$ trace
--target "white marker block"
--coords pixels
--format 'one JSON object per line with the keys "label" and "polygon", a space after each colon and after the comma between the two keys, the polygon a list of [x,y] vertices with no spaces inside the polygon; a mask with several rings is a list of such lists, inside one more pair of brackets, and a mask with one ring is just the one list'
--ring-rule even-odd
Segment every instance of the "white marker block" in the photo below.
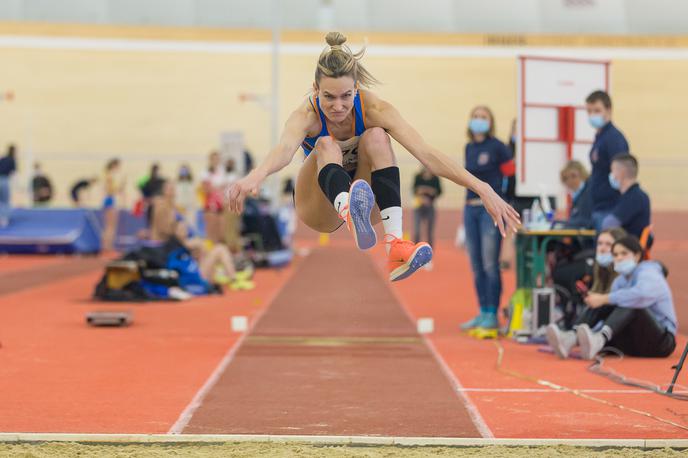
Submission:
{"label": "white marker block", "polygon": [[231,327],[233,332],[244,332],[248,330],[248,318],[245,316],[232,316],[231,321]]}
{"label": "white marker block", "polygon": [[417,321],[417,330],[419,334],[426,334],[434,332],[434,322],[433,318],[419,318]]}

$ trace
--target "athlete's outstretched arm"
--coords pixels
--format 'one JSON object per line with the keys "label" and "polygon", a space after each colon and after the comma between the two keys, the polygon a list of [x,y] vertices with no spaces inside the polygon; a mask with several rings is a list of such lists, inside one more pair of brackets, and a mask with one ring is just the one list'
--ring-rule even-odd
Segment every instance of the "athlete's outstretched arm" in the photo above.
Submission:
{"label": "athlete's outstretched arm", "polygon": [[270,152],[263,162],[245,177],[230,185],[226,192],[230,212],[242,213],[245,198],[249,195],[256,195],[263,181],[270,175],[279,171],[288,165],[301,144],[314,120],[313,115],[302,106],[291,114],[286,122],[279,142]]}
{"label": "athlete's outstretched arm", "polygon": [[509,205],[487,184],[474,176],[456,162],[440,151],[425,142],[421,135],[409,124],[391,104],[378,99],[373,98],[372,107],[365,111],[371,127],[378,126],[383,128],[425,166],[432,173],[446,178],[477,193],[498,227],[503,236],[506,236],[506,231],[509,226],[515,230],[520,224],[519,214]]}

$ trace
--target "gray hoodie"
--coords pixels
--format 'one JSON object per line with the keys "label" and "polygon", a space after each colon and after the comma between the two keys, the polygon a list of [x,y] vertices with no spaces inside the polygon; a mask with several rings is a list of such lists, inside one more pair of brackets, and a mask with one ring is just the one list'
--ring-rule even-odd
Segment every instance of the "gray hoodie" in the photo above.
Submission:
{"label": "gray hoodie", "polygon": [[619,275],[613,282],[609,296],[609,302],[618,306],[628,308],[647,308],[659,324],[675,335],[677,328],[677,320],[671,291],[662,271],[661,265],[654,261],[644,261],[639,264],[629,276]]}

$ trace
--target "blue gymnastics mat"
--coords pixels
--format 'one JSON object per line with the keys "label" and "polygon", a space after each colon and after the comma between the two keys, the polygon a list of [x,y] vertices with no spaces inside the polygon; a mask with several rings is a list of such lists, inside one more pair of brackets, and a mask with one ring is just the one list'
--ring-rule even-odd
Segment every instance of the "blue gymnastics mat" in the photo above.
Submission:
{"label": "blue gymnastics mat", "polygon": [[10,222],[8,226],[0,229],[0,253],[23,254],[70,254],[77,253],[90,254],[100,252],[101,248],[100,238],[101,226],[94,211],[83,209],[14,209],[10,216]]}

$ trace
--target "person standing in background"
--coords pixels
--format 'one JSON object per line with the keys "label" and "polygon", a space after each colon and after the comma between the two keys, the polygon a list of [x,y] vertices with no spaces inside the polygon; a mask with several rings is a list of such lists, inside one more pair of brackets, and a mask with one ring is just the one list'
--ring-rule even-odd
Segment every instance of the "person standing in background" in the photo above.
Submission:
{"label": "person standing in background", "polygon": [[427,229],[427,241],[434,249],[434,227],[436,214],[434,204],[436,199],[442,192],[441,184],[439,178],[431,173],[427,168],[422,167],[421,171],[415,176],[414,180],[413,191],[416,201],[414,212],[414,242],[419,243],[421,236],[421,226],[424,221]]}
{"label": "person standing in background", "polygon": [[189,227],[195,230],[197,226],[197,219],[196,215],[197,207],[197,197],[196,188],[193,181],[193,175],[190,166],[184,162],[179,169],[175,189],[176,195],[175,200],[180,213],[183,217]]}
{"label": "person standing in background", "polygon": [[53,188],[50,180],[42,170],[40,163],[36,162],[34,165],[34,174],[32,180],[32,193],[34,206],[43,206],[49,203],[53,195]]}
{"label": "person standing in background", "polygon": [[[232,253],[238,253],[241,249],[241,215],[230,211],[226,205],[223,212],[222,231],[222,235],[226,244]],[[236,166],[234,159],[230,158],[225,163],[225,168],[224,187],[228,187],[237,181],[240,177],[236,170]]]}
{"label": "person standing in background", "polygon": [[[502,236],[484,206],[480,197],[469,189],[466,195],[466,204],[464,210],[464,222],[466,237],[466,244],[469,253],[480,310],[476,317],[461,325],[462,331],[475,328],[494,329],[498,327],[497,311],[500,304],[502,288],[500,267],[499,262]],[[477,106],[471,112],[467,135],[470,140],[465,149],[465,168],[480,180],[487,182],[498,195],[503,195],[503,179],[514,174],[514,162],[510,152],[505,145],[494,136],[495,132],[494,117],[490,109],[485,106]]]}
{"label": "person standing in background", "polygon": [[104,227],[102,239],[103,250],[110,250],[113,248],[118,224],[118,206],[117,197],[123,198],[125,185],[125,181],[120,175],[121,161],[117,158],[113,158],[107,162],[105,169],[104,184],[104,198],[103,202],[104,220]]}
{"label": "person standing in background", "polygon": [[212,151],[209,156],[207,169],[201,174],[201,184],[204,195],[204,218],[206,238],[215,243],[219,242],[222,237],[222,217],[224,204],[224,200],[222,192],[222,187],[225,181],[225,170],[221,162],[219,151]]}
{"label": "person standing in background", "polygon": [[88,193],[92,185],[98,182],[98,177],[93,177],[89,178],[84,178],[79,180],[71,187],[70,192],[70,196],[73,206],[79,208],[87,205],[90,201]]}
{"label": "person standing in background", "polygon": [[16,146],[13,144],[9,144],[6,155],[0,158],[0,228],[8,226],[11,209],[11,203],[10,180],[11,176],[16,170]]}
{"label": "person standing in background", "polygon": [[[522,209],[517,206],[518,197],[516,195],[516,172],[512,175],[504,178],[503,188],[504,190],[504,199],[510,204],[521,214]],[[516,162],[517,120],[515,117],[512,121],[507,146],[511,154],[511,157],[514,161],[514,165]],[[530,208],[532,201],[530,197],[529,200],[523,208]]]}
{"label": "person standing in background", "polygon": [[592,219],[594,227],[597,232],[602,231],[602,222],[612,211],[619,199],[620,193],[610,185],[609,177],[611,170],[611,163],[615,155],[629,152],[629,145],[623,133],[616,128],[611,121],[612,113],[612,102],[610,96],[605,91],[595,91],[586,98],[586,106],[591,126],[597,130],[589,156],[592,166],[592,170],[589,184],[592,198]]}
{"label": "person standing in background", "polygon": [[150,226],[152,215],[152,205],[154,198],[161,194],[165,180],[160,173],[160,167],[158,163],[152,163],[149,175],[142,177],[136,185],[141,193],[141,209],[145,215],[147,228]]}

